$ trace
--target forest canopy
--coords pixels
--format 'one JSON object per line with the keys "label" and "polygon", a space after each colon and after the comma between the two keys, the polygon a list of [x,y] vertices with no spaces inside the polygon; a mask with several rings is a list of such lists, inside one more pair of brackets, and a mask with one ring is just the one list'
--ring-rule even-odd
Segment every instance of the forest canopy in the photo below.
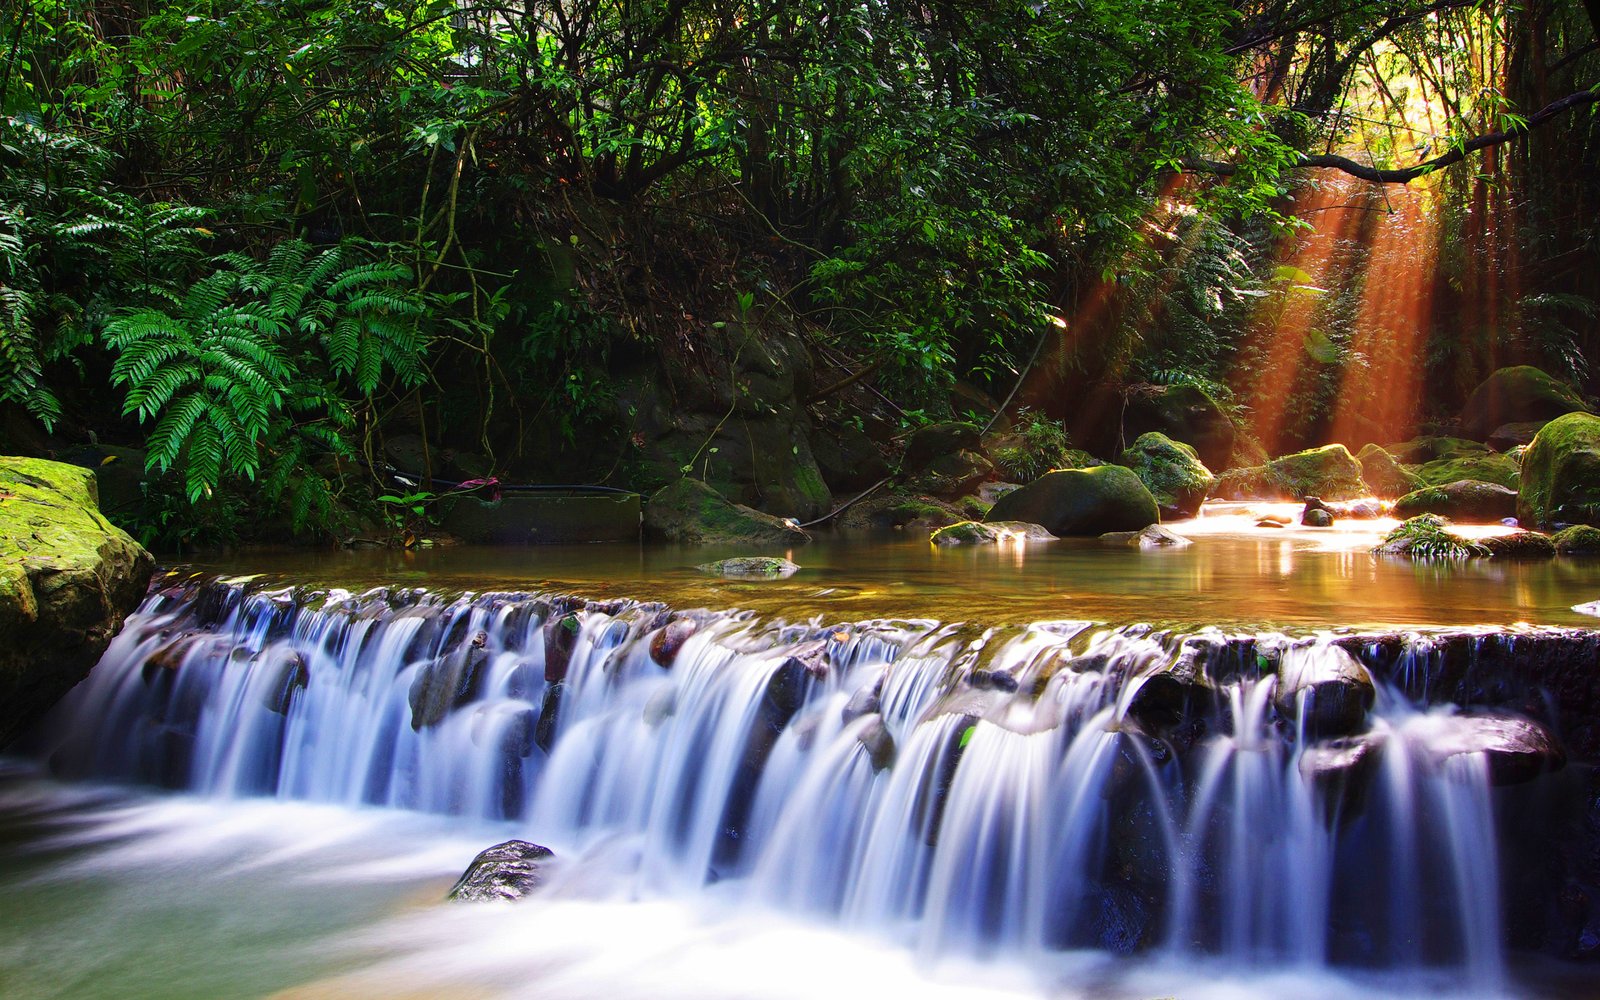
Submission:
{"label": "forest canopy", "polygon": [[[0,29],[5,78],[0,137],[0,392],[8,436],[89,434],[135,444],[169,489],[141,512],[148,534],[194,523],[193,505],[224,505],[247,482],[302,530],[325,534],[372,496],[384,438],[404,427],[482,457],[485,472],[648,487],[650,434],[625,373],[695,371],[729,378],[746,359],[724,350],[730,327],[797,335],[816,379],[799,400],[824,424],[836,394],[870,385],[901,420],[959,411],[952,386],[1048,408],[1066,383],[1190,382],[1245,410],[1267,393],[1295,397],[1272,432],[1305,443],[1327,434],[1327,399],[1396,350],[1421,358],[1415,372],[1459,394],[1492,365],[1525,358],[1592,388],[1586,360],[1599,348],[1600,2],[1121,0],[875,3],[592,0],[516,3],[265,0],[254,3],[38,0],[8,9]],[[1345,233],[1329,245],[1341,273],[1382,274],[1383,254],[1413,254],[1423,240],[1436,281],[1400,343],[1367,344],[1371,293],[1313,270],[1290,247],[1316,227],[1331,193],[1375,216],[1365,226],[1412,226],[1406,250]],[[1253,330],[1309,309],[1294,372],[1281,372]],[[1425,405],[1382,419],[1421,421]]]}

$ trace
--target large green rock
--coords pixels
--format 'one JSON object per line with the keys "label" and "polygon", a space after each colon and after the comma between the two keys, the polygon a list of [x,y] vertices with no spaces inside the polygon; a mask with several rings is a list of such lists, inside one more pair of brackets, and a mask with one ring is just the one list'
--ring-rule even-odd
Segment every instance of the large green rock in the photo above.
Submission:
{"label": "large green rock", "polygon": [[1467,480],[1492,483],[1514,490],[1518,488],[1520,481],[1520,467],[1517,460],[1508,454],[1484,453],[1440,458],[1415,467],[1415,475],[1422,486],[1436,486]]}
{"label": "large green rock", "polygon": [[811,538],[805,531],[784,520],[732,502],[703,482],[685,478],[665,486],[649,498],[644,513],[646,534],[662,540],[691,544],[731,544],[785,546],[807,542]]}
{"label": "large green rock", "polygon": [[1057,536],[1078,535],[1099,535],[1113,531],[1135,531],[1159,521],[1159,509],[1155,499],[1133,471],[1122,466],[1103,465],[1086,469],[1056,470],[998,499],[985,520],[989,522],[1022,521],[1040,525]]}
{"label": "large green rock", "polygon": [[1400,463],[1408,465],[1419,465],[1440,459],[1482,455],[1488,454],[1489,450],[1485,444],[1463,438],[1443,436],[1424,436],[1387,446],[1386,450]]}
{"label": "large green rock", "polygon": [[1471,480],[1463,480],[1436,486],[1426,486],[1401,497],[1394,505],[1394,516],[1405,519],[1426,513],[1439,515],[1455,521],[1494,523],[1515,515],[1517,502],[1517,492],[1497,484]]}
{"label": "large green rock", "polygon": [[1216,481],[1210,470],[1201,462],[1195,449],[1187,444],[1174,441],[1162,433],[1153,431],[1141,435],[1130,448],[1122,453],[1122,464],[1134,471],[1156,500],[1163,518],[1175,519],[1195,516]]}
{"label": "large green rock", "polygon": [[122,530],[110,524],[99,512],[94,473],[82,468],[43,460],[0,457],[0,634],[5,640],[0,652],[0,747],[4,747],[90,670],[144,593],[155,565],[152,557]]}
{"label": "large green rock", "polygon": [[1345,500],[1367,495],[1367,487],[1362,478],[1362,467],[1342,444],[1333,444],[1311,449],[1274,459],[1263,466],[1231,470],[1219,480],[1216,493],[1233,499],[1291,500],[1314,495],[1325,500]]}
{"label": "large green rock", "polygon": [[1496,370],[1471,393],[1461,411],[1460,425],[1462,436],[1483,442],[1501,425],[1528,421],[1550,420],[1571,412],[1588,410],[1586,403],[1570,386],[1531,366],[1517,366]]}
{"label": "large green rock", "polygon": [[1522,483],[1519,495],[1517,515],[1524,527],[1549,528],[1560,523],[1579,523],[1600,525],[1600,417],[1585,413],[1570,413],[1546,423],[1529,446],[1522,459]]}
{"label": "large green rock", "polygon": [[1394,456],[1381,446],[1370,443],[1361,448],[1357,456],[1363,480],[1372,496],[1388,499],[1403,496],[1422,485],[1420,480],[1397,461]]}

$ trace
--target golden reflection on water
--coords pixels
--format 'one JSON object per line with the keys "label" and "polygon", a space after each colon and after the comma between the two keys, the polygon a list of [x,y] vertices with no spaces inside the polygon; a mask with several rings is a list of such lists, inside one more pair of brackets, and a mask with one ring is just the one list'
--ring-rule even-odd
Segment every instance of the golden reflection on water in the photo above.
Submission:
{"label": "golden reflection on water", "polygon": [[1572,605],[1600,599],[1600,560],[1415,562],[1370,553],[1392,521],[1342,521],[1335,529],[1256,528],[1251,514],[1207,517],[1168,526],[1194,541],[1187,547],[1144,550],[1087,539],[966,547],[933,547],[922,536],[828,537],[786,553],[802,570],[785,580],[732,580],[706,576],[693,568],[703,562],[751,552],[729,547],[602,545],[518,548],[452,547],[413,552],[248,552],[191,563],[199,568],[230,573],[257,573],[286,580],[356,590],[381,584],[451,591],[555,589],[595,598],[625,597],[663,601],[677,607],[741,608],[790,619],[926,618],[992,624],[1062,619],[1235,627],[1302,627],[1509,624],[1600,626],[1600,621],[1571,611]]}

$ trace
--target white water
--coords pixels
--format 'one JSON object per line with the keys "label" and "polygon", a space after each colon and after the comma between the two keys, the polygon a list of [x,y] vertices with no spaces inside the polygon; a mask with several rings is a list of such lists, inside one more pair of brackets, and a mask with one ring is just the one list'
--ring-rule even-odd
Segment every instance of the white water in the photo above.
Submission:
{"label": "white water", "polygon": [[[264,796],[339,806],[319,816],[371,818],[373,805],[457,817],[434,829],[474,833],[478,847],[513,834],[555,847],[566,877],[541,906],[432,909],[382,925],[373,966],[330,990],[383,995],[396,984],[468,983],[493,995],[732,996],[788,996],[900,994],[908,977],[944,982],[962,995],[1041,991],[1067,996],[1100,981],[1135,996],[1183,989],[1183,996],[1345,996],[1367,988],[1328,970],[1345,960],[1385,968],[1384,990],[1503,990],[1495,836],[1486,768],[1470,754],[1436,765],[1427,748],[1453,718],[1384,691],[1370,725],[1383,744],[1376,777],[1353,817],[1300,766],[1314,743],[1274,706],[1275,674],[1213,678],[1206,728],[1159,737],[1135,723],[1140,686],[1181,659],[1176,641],[1138,628],[1094,631],[1082,623],[1043,623],[1013,633],[976,635],[928,622],[785,626],[707,614],[667,669],[650,657],[663,609],[632,605],[579,609],[566,672],[546,653],[568,607],[513,594],[441,601],[412,594],[315,597],[176,588],[150,600],[56,715],[44,755],[61,775],[167,784],[226,801]],[[419,673],[469,666],[447,706],[433,716],[413,705]],[[1292,645],[1284,663],[1348,655],[1316,642]],[[206,838],[174,822],[163,845]],[[1133,966],[1109,958],[1120,951],[1147,955]]]}

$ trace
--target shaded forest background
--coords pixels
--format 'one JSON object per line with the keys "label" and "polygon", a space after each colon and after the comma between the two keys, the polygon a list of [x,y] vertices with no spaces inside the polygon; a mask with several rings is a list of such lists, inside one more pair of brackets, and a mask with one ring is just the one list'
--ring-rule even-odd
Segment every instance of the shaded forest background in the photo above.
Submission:
{"label": "shaded forest background", "polygon": [[[1399,440],[1447,424],[1472,386],[1497,366],[1531,362],[1591,393],[1600,387],[1600,4],[1165,0],[875,3],[570,0],[500,3],[34,1],[0,18],[4,87],[0,161],[0,450],[48,455],[83,450],[150,469],[127,519],[151,541],[226,542],[271,523],[326,540],[424,502],[440,482],[587,483],[647,491],[687,471],[776,514],[817,517],[919,423],[958,416],[1092,437],[1084,400],[1164,385],[1192,385],[1219,402],[1258,451]],[[415,476],[416,498],[394,497],[390,466]]]}

